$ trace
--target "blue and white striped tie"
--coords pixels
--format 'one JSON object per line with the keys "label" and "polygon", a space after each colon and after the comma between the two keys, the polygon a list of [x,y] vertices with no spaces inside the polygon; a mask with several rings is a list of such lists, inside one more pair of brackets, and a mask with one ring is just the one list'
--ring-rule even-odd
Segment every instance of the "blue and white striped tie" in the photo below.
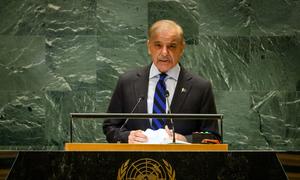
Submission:
{"label": "blue and white striped tie", "polygon": [[[153,114],[165,114],[166,112],[166,99],[165,95],[166,91],[166,86],[164,81],[167,75],[168,74],[162,73],[160,76],[159,80],[157,83],[155,90],[153,106]],[[152,121],[152,129],[155,130],[162,128],[164,128],[165,122],[166,121],[165,119],[157,118],[153,118]]]}

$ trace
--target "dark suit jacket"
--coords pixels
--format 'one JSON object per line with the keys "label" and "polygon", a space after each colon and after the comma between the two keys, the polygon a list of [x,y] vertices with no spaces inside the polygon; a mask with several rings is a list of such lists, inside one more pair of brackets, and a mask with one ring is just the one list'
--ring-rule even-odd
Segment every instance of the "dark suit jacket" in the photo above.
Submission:
{"label": "dark suit jacket", "polygon": [[[216,109],[214,99],[210,82],[198,76],[193,75],[186,71],[181,65],[181,69],[171,105],[171,112],[174,113],[212,114],[216,114]],[[134,113],[147,113],[147,102],[148,84],[150,68],[151,66],[146,67],[128,72],[120,76],[115,90],[112,96],[107,112],[112,113],[130,113],[140,97],[145,97],[137,107]],[[125,121],[126,120],[114,119],[106,119],[103,124],[103,130],[106,136],[108,142],[114,142],[119,141],[124,142],[128,142],[129,131],[138,129],[145,130],[151,126],[149,120],[129,120],[122,130],[120,132],[120,128]],[[190,120],[178,119],[174,121],[175,132],[184,135],[191,135],[193,132],[207,130],[218,132],[217,121],[208,121]],[[185,91],[181,91],[184,87]]]}

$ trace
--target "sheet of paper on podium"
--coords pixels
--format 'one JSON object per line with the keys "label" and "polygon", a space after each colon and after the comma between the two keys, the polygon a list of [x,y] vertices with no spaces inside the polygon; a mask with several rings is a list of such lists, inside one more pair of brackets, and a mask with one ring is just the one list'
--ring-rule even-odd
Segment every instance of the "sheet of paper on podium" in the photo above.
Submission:
{"label": "sheet of paper on podium", "polygon": [[[165,129],[151,130],[153,129],[148,129],[143,133],[148,137],[148,141],[144,144],[171,144],[172,142],[172,140],[168,134]],[[177,140],[176,143],[189,144],[189,143]]]}

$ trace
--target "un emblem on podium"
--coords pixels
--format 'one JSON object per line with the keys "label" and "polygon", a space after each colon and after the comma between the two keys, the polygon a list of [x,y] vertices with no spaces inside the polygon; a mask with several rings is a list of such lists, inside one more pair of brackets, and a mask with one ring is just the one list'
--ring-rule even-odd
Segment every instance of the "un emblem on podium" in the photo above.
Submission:
{"label": "un emblem on podium", "polygon": [[149,158],[143,158],[131,163],[130,164],[130,159],[123,163],[119,169],[117,179],[120,180],[171,180],[175,180],[175,170],[173,170],[172,166],[166,160],[162,159],[162,163],[159,163],[159,162]]}

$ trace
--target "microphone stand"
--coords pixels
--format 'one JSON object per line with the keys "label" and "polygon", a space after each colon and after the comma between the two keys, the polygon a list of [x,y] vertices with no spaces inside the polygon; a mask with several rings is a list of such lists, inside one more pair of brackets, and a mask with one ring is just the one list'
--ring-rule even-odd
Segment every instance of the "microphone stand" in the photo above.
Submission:
{"label": "microphone stand", "polygon": [[[170,91],[166,90],[165,95],[168,108],[168,112],[167,110],[166,114],[171,114],[171,112],[169,100],[169,92]],[[172,127],[173,140],[172,141],[175,145],[176,143],[175,134],[175,130],[174,123],[172,118],[170,118],[170,120]]]}
{"label": "microphone stand", "polygon": [[[130,113],[133,113],[137,107],[144,98],[145,97],[139,97],[137,102]],[[129,120],[129,118],[127,118],[120,128],[118,132],[120,135],[121,130],[122,130]],[[118,138],[117,143],[121,143],[120,137],[118,134],[118,136],[117,140]]]}

